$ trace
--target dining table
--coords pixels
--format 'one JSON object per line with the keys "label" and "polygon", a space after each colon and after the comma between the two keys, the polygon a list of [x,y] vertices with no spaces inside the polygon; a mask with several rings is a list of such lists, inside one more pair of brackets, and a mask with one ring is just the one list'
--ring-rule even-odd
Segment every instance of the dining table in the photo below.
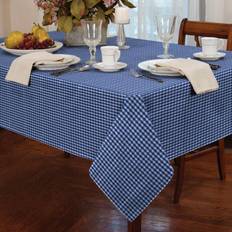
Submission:
{"label": "dining table", "polygon": [[[172,179],[173,173],[172,160],[227,136],[232,134],[232,52],[226,52],[226,56],[222,59],[211,63],[217,64],[221,67],[213,72],[219,84],[219,89],[210,93],[196,94],[188,80],[183,76],[158,76],[164,82],[158,82],[151,78],[131,76],[130,68],[136,70],[140,62],[147,60],[155,59],[163,50],[162,43],[153,41],[132,38],[128,38],[127,42],[131,49],[121,50],[121,61],[127,63],[128,67],[120,71],[109,73],[93,69],[83,72],[69,72],[57,77],[48,71],[32,70],[29,87],[4,80],[12,62],[17,57],[0,50],[0,127],[56,148],[73,155],[92,160],[89,176],[128,221],[128,232],[141,232],[141,214],[160,193]],[[200,51],[200,48],[170,44],[170,52],[176,57],[189,58],[193,57],[193,53]],[[69,47],[65,46],[56,53],[76,55],[81,58],[81,66],[89,58],[89,52],[87,47]],[[58,41],[63,41],[63,33],[52,32],[51,36]],[[107,39],[107,45],[116,45],[116,37]],[[97,59],[101,61],[101,54],[98,46],[97,51]]]}

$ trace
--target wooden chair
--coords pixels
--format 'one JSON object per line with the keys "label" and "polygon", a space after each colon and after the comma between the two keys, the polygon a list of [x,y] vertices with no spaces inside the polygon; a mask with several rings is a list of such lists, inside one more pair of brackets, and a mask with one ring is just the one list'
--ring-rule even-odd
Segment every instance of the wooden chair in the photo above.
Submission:
{"label": "wooden chair", "polygon": [[[204,22],[190,21],[187,19],[183,19],[180,28],[179,35],[179,39],[178,44],[185,45],[186,35],[191,35],[195,37],[196,45],[200,46],[199,36],[223,38],[221,39],[227,39],[227,50],[232,50],[232,24],[212,23],[208,22]],[[179,157],[174,160],[177,169],[176,172],[176,183],[173,202],[178,203],[179,202],[182,190],[184,178],[185,162],[193,159],[210,152],[216,152],[217,158],[217,162],[220,180],[224,180],[226,175],[225,172],[224,148],[224,139],[222,139],[212,144],[197,150],[189,154]]]}
{"label": "wooden chair", "polygon": [[227,39],[227,50],[232,50],[232,24],[216,23],[209,22],[205,22],[191,21],[186,18],[184,19],[183,19],[180,26],[178,43],[182,45],[185,45],[186,35],[194,36],[195,38],[196,44],[199,48],[200,44],[199,37],[215,37],[223,39]]}

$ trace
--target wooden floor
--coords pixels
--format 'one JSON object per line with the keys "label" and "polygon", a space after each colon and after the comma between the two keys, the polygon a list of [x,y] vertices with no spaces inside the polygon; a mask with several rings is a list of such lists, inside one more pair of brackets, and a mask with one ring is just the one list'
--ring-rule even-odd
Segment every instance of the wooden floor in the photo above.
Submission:
{"label": "wooden floor", "polygon": [[[92,164],[88,161],[77,158],[65,158],[62,152],[6,131],[2,130],[0,134],[0,232],[122,232],[127,231],[127,222],[95,185],[88,176],[88,168]],[[188,163],[186,169],[186,178],[181,203],[174,206],[171,201],[173,190],[173,183],[158,197],[144,213],[142,229],[145,232],[232,232],[232,155],[227,154],[227,178],[226,182],[219,181],[216,170],[215,156],[211,154]]]}

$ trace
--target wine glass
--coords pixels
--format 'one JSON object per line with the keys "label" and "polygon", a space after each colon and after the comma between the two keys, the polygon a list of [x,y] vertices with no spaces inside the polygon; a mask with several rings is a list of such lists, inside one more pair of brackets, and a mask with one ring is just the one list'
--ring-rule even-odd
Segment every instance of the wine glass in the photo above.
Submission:
{"label": "wine glass", "polygon": [[92,65],[95,63],[96,63],[96,46],[100,43],[101,39],[102,29],[102,20],[94,19],[85,19],[81,20],[81,23],[83,31],[83,39],[85,43],[89,48],[90,56],[90,60],[86,62],[87,64]]}
{"label": "wine glass", "polygon": [[163,15],[161,16],[156,16],[157,28],[158,35],[161,40],[162,40],[163,44],[164,52],[162,55],[158,55],[159,58],[166,59],[174,57],[174,56],[168,53],[169,43],[169,42],[173,37],[175,29],[176,19],[178,17],[174,16],[168,15]]}

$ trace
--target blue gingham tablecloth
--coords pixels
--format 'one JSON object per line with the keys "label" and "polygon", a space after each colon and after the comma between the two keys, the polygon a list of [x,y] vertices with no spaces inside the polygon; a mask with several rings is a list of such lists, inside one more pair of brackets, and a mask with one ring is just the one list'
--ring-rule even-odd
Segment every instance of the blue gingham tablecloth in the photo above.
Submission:
{"label": "blue gingham tablecloth", "polygon": [[[69,73],[57,78],[51,76],[49,72],[33,71],[30,86],[26,87],[13,83],[6,82],[4,79],[10,64],[15,57],[0,51],[0,127],[10,130],[79,156],[94,160],[89,173],[92,179],[122,213],[131,221],[135,219],[164,188],[169,182],[173,174],[173,170],[169,162],[172,159],[215,141],[232,133],[232,53],[228,53],[225,59],[217,62],[221,67],[215,74],[221,88],[217,91],[201,95],[195,95],[188,81],[183,77],[163,77],[164,83],[162,84],[149,79],[137,78],[132,77],[129,73],[129,68],[136,68],[138,63],[145,60],[152,59],[162,52],[162,45],[156,42],[133,39],[127,39],[131,48],[122,52],[121,60],[129,64],[128,69],[115,73],[103,73],[95,70],[79,73]],[[176,57],[191,57],[199,48],[179,46],[174,44],[169,48]],[[84,61],[88,58],[88,48],[72,48],[64,47],[58,52],[77,55]],[[53,35],[58,41],[62,38],[61,34],[54,33]],[[115,44],[115,38],[110,38],[107,44]],[[100,58],[99,49],[97,58]]]}

